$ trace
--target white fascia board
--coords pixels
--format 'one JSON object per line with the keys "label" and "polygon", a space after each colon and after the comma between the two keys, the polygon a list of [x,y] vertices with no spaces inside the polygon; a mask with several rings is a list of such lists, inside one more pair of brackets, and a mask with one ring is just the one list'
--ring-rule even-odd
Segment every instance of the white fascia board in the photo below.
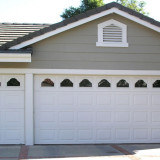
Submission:
{"label": "white fascia board", "polygon": [[112,8],[112,9],[107,10],[100,13],[94,15],[87,18],[85,18],[76,22],[74,22],[65,26],[49,32],[34,38],[30,40],[28,40],[12,47],[9,49],[20,49],[26,46],[30,45],[47,38],[57,34],[65,31],[78,26],[94,20],[104,16],[108,15],[112,13],[116,13],[117,14],[133,21],[142,25],[158,32],[160,32],[160,27],[155,26],[150,23],[145,21],[138,18],[133,15],[131,15],[127,13],[116,8]]}
{"label": "white fascia board", "polygon": [[110,76],[119,76],[123,75],[128,76],[160,76],[160,70],[90,70],[72,69],[27,69],[23,68],[19,69],[15,68],[0,68],[0,74],[42,74],[46,75],[47,74],[64,75],[91,75]]}
{"label": "white fascia board", "polygon": [[0,62],[31,62],[31,54],[30,54],[26,53],[28,54],[18,53],[19,54],[11,53],[1,53],[0,56]]}
{"label": "white fascia board", "polygon": [[114,9],[116,14],[117,14],[126,18],[140,24],[151,29],[160,33],[160,27],[156,26],[155,25],[145,21],[133,15],[130,15],[130,14],[117,9]]}

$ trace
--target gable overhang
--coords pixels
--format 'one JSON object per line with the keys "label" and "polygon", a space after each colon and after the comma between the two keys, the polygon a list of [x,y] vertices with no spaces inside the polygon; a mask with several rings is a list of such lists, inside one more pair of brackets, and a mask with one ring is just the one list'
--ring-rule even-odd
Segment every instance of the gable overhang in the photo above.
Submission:
{"label": "gable overhang", "polygon": [[4,52],[0,53],[0,62],[25,62],[30,63],[31,61],[31,53],[26,53],[28,54],[24,53],[26,54],[22,53],[7,53],[5,52],[3,53]]}
{"label": "gable overhang", "polygon": [[46,33],[36,37],[29,40],[27,40],[11,47],[8,49],[20,49],[24,47],[28,46],[45,39],[60,33],[76,27],[89,22],[107,15],[115,13],[116,14],[126,18],[144,26],[148,28],[158,32],[159,34],[160,32],[160,27],[154,25],[146,21],[128,13],[120,10],[115,7],[114,7],[110,9],[99,13],[83,19],[72,23],[67,25],[63,27],[61,27],[57,29]]}

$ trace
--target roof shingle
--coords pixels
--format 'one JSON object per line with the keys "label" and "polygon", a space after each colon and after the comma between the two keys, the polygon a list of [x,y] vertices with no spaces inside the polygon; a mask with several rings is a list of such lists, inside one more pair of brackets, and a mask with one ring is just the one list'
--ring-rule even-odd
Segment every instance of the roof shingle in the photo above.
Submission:
{"label": "roof shingle", "polygon": [[31,33],[37,31],[41,29],[49,26],[49,24],[35,24],[19,23],[0,23],[0,46],[9,42],[13,41],[13,40]]}

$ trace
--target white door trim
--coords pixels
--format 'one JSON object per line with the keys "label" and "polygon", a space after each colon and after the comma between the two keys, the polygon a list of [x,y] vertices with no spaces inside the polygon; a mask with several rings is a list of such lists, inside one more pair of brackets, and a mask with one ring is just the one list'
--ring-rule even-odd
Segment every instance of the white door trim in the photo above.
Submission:
{"label": "white door trim", "polygon": [[31,74],[26,74],[25,77],[25,144],[28,145],[33,145],[34,143],[34,124],[33,126],[34,122],[33,107],[33,87],[34,89],[33,84],[33,74],[29,73]]}
{"label": "white door trim", "polygon": [[160,70],[98,70],[76,69],[29,69],[21,68],[23,69],[9,68],[1,68],[0,70],[0,74],[56,74],[60,75],[64,74],[69,75],[137,75],[146,76],[148,75],[153,76],[157,75],[158,77],[160,74]]}

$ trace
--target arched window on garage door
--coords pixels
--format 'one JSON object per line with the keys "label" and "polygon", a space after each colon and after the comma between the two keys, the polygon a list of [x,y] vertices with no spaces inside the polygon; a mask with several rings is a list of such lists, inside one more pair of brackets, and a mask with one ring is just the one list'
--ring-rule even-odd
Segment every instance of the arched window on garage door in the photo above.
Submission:
{"label": "arched window on garage door", "polygon": [[98,84],[98,87],[110,87],[111,85],[106,79],[102,79]]}
{"label": "arched window on garage door", "polygon": [[126,80],[122,79],[117,83],[117,87],[129,87],[129,84]]}
{"label": "arched window on garage door", "polygon": [[15,78],[11,78],[7,83],[7,86],[20,86],[20,82]]}
{"label": "arched window on garage door", "polygon": [[73,82],[72,81],[68,79],[64,79],[61,83],[60,86],[63,87],[73,87]]}
{"label": "arched window on garage door", "polygon": [[83,79],[79,84],[79,87],[92,87],[92,83],[87,79]]}
{"label": "arched window on garage door", "polygon": [[153,84],[153,88],[160,88],[160,80],[156,80]]}
{"label": "arched window on garage door", "polygon": [[138,88],[147,88],[147,83],[143,80],[139,80],[135,83],[135,87]]}
{"label": "arched window on garage door", "polygon": [[42,87],[54,87],[54,82],[50,79],[48,78],[44,80],[41,84]]}

